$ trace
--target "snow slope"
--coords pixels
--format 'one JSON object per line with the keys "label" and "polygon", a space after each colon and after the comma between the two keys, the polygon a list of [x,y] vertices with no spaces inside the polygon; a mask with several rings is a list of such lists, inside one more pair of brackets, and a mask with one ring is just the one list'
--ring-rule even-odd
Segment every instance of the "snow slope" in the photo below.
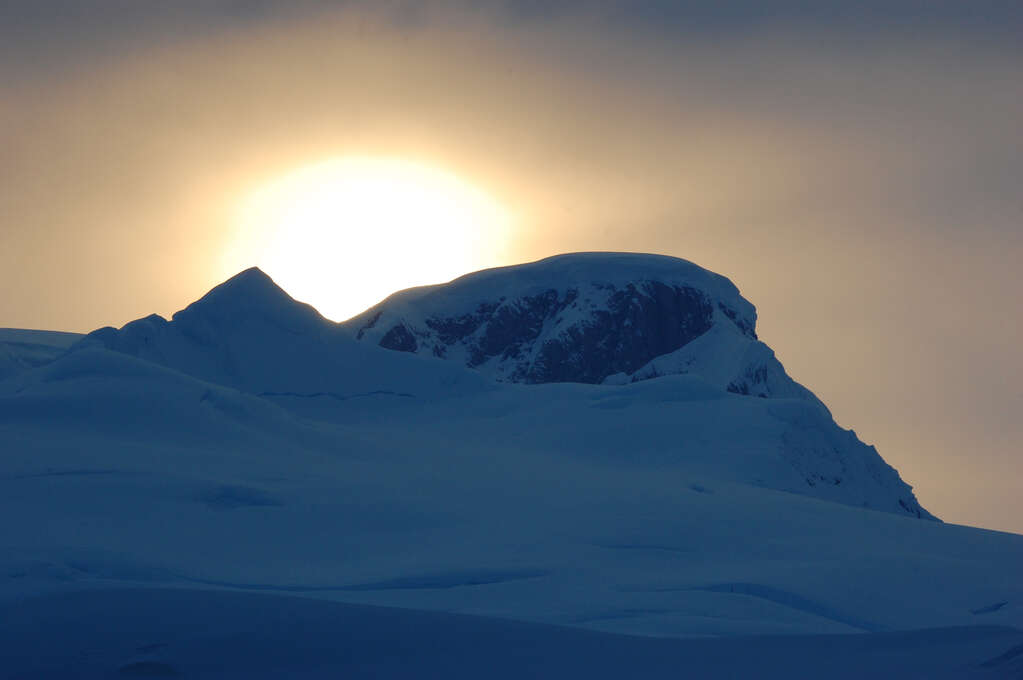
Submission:
{"label": "snow slope", "polygon": [[768,488],[799,480],[772,447],[781,426],[769,408],[803,403],[731,395],[688,376],[667,377],[622,387],[574,384],[520,385],[449,398],[369,397],[332,402],[331,421],[116,352],[88,347],[0,385],[0,435],[4,440],[0,525],[0,598],[109,584],[198,586],[291,593],[353,602],[475,614],[612,631],[666,636],[886,631],[936,626],[1023,625],[1023,538],[859,508]]}
{"label": "snow slope", "polygon": [[[53,361],[0,381],[0,655],[33,677],[101,677],[175,671],[189,677],[272,677],[283,663],[292,677],[325,677],[328,669],[342,669],[356,677],[402,677],[412,667],[441,678],[474,675],[495,654],[512,677],[569,668],[609,677],[626,666],[650,678],[686,663],[702,677],[734,677],[754,669],[792,678],[792,658],[805,662],[812,676],[1012,677],[1020,672],[1023,601],[1023,536],[919,520],[907,487],[876,453],[836,426],[813,399],[745,396],[693,371],[619,384],[498,382],[460,363],[375,347],[288,297],[259,272],[250,269],[166,321],[156,316],[92,334]],[[595,637],[580,630],[701,640],[658,641]],[[477,633],[455,673],[452,646],[465,642],[468,629]],[[337,639],[361,635],[367,643],[339,648]],[[470,621],[441,614],[477,615],[502,621]]]}
{"label": "snow slope", "polygon": [[51,331],[0,328],[0,379],[12,376],[25,370],[50,362],[82,337],[80,334]]}
{"label": "snow slope", "polygon": [[446,680],[544,678],[720,678],[761,677],[858,679],[891,677],[906,680],[1017,677],[1023,668],[1023,632],[996,626],[863,635],[742,637],[707,640],[671,640],[625,636],[486,618],[345,604],[283,596],[175,589],[134,589],[89,591],[34,599],[0,610],[0,656],[12,677],[50,678],[173,677],[230,679],[441,678]]}

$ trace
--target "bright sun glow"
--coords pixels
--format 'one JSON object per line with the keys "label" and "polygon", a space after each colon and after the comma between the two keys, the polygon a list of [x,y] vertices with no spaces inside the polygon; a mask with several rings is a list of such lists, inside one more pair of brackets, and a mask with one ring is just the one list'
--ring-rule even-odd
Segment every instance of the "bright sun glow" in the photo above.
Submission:
{"label": "bright sun glow", "polygon": [[313,305],[327,317],[340,321],[359,313],[391,293],[404,288],[447,281],[462,274],[501,263],[511,219],[504,209],[486,194],[446,172],[407,161],[350,157],[331,160],[294,171],[255,190],[243,200],[238,211],[238,240],[225,255],[224,265],[229,274],[256,264],[292,296]]}

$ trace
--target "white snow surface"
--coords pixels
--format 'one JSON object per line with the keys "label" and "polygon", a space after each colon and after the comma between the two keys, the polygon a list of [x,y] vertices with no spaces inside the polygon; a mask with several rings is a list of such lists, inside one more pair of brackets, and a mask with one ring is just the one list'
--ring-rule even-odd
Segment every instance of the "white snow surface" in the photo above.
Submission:
{"label": "white snow surface", "polygon": [[[259,272],[250,269],[167,321],[154,317],[93,334],[53,361],[0,381],[0,655],[20,677],[102,677],[176,672],[187,677],[409,677],[412,667],[419,677],[623,677],[661,677],[688,668],[698,677],[816,677],[1017,677],[1023,669],[1023,536],[916,519],[897,503],[915,501],[894,470],[808,399],[738,395],[696,373],[668,375],[621,385],[499,383],[457,363],[376,348],[287,297]],[[508,660],[505,676],[481,669]]]}

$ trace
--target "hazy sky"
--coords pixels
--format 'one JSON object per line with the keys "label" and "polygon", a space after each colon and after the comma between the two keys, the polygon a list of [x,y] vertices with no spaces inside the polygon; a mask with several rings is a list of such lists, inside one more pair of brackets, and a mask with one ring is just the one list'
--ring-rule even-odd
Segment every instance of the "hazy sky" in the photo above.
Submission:
{"label": "hazy sky", "polygon": [[[86,331],[156,312],[168,316],[226,277],[223,254],[240,238],[233,216],[244,193],[300,167],[348,154],[408,159],[453,173],[496,199],[515,216],[505,264],[576,250],[649,251],[681,256],[730,277],[759,309],[759,332],[794,376],[826,401],[840,425],[853,428],[914,486],[923,505],[948,521],[1023,532],[1023,323],[1019,267],[1023,248],[1023,3],[942,0],[730,2],[539,2],[357,2],[234,0],[180,2],[28,0],[0,7],[0,326]],[[387,252],[367,252],[362,256],[388,267]]]}

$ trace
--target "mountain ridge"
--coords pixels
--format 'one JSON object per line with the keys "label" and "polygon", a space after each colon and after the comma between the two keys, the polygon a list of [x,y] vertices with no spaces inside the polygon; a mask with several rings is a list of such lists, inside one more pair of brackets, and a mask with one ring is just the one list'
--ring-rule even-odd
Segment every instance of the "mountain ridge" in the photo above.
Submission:
{"label": "mountain ridge", "polygon": [[[260,269],[250,268],[224,282],[167,320],[154,314],[117,329],[103,328],[89,334],[70,350],[98,347],[152,361],[200,379],[238,389],[317,418],[338,418],[338,405],[355,394],[387,399],[437,400],[496,390],[500,383],[592,383],[608,388],[674,376],[691,376],[724,394],[763,399],[771,426],[770,455],[795,474],[774,472],[768,486],[846,504],[866,506],[919,518],[937,519],[921,506],[908,486],[878,452],[835,424],[823,402],[789,377],[771,349],[755,338],[756,310],[727,278],[675,257],[629,253],[564,254],[535,262],[472,273],[445,284],[400,291],[356,318],[340,324],[325,319],[311,306],[294,300]],[[712,434],[726,450],[731,446],[726,431]],[[784,406],[791,399],[803,406]]]}

